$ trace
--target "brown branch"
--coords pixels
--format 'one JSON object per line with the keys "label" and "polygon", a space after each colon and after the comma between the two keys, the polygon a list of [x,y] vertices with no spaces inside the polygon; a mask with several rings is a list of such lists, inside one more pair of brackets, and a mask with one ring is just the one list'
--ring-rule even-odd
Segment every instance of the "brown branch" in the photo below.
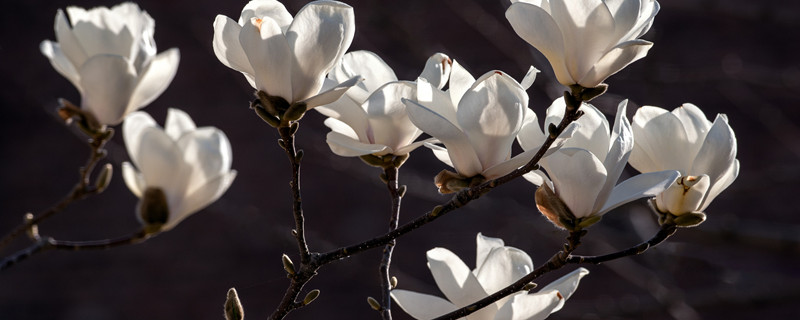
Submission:
{"label": "brown branch", "polygon": [[31,219],[27,219],[4,236],[0,241],[0,249],[2,249],[27,230],[58,213],[62,211],[72,203],[76,201],[81,200],[88,196],[96,194],[103,191],[90,183],[91,174],[98,162],[106,156],[106,152],[103,148],[113,135],[113,129],[109,128],[87,140],[90,148],[90,155],[85,165],[79,169],[79,181],[73,188],[70,193],[57,203]]}
{"label": "brown branch", "polygon": [[625,257],[641,254],[653,247],[661,243],[675,233],[677,229],[677,225],[664,225],[654,237],[647,241],[625,250],[601,256],[571,256],[567,259],[566,263],[577,264],[587,263],[592,264],[598,264],[609,261]]}
{"label": "brown branch", "polygon": [[[379,271],[381,279],[381,316],[383,320],[392,320],[391,307],[391,297],[390,293],[393,288],[390,272],[391,259],[396,240],[393,239],[385,245]],[[398,168],[394,166],[384,168],[387,187],[392,200],[391,211],[389,225],[389,232],[393,231],[398,228],[400,210],[402,195],[398,188]]]}

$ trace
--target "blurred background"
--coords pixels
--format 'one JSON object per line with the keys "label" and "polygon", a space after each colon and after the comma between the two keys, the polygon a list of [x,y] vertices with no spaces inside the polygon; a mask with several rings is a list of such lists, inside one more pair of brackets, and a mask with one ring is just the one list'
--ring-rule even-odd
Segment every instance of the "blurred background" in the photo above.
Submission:
{"label": "blurred background", "polygon": [[[800,46],[800,1],[672,0],[661,2],[662,8],[646,38],[656,43],[647,56],[609,79],[609,92],[592,103],[612,118],[618,101],[629,98],[629,118],[641,104],[673,109],[688,101],[698,105],[711,120],[718,113],[727,113],[738,139],[741,172],[736,182],[708,207],[708,220],[698,228],[681,230],[667,242],[641,256],[586,267],[591,271],[564,308],[550,319],[780,319],[796,317],[800,286],[800,213],[794,203],[800,188]],[[168,107],[185,109],[199,126],[216,126],[226,132],[233,146],[233,168],[240,172],[231,189],[218,201],[174,229],[138,245],[97,252],[46,252],[0,273],[0,319],[222,319],[226,290],[236,286],[249,319],[263,319],[275,309],[288,283],[279,258],[283,252],[298,260],[291,227],[288,161],[276,142],[278,134],[247,109],[253,91],[241,74],[224,66],[215,58],[211,45],[214,18],[218,13],[237,19],[245,1],[169,0],[138,2],[156,21],[155,39],[160,52],[174,46],[181,49],[180,69],[170,87],[146,109],[162,125]],[[59,96],[79,104],[78,91],[54,70],[39,50],[41,40],[54,39],[53,22],[57,8],[111,6],[117,2],[95,1],[5,1],[1,12],[0,74],[4,75],[0,92],[0,176],[0,234],[17,226],[25,212],[41,212],[70,191],[88,154],[84,136],[62,124],[55,114]],[[415,80],[429,54],[445,52],[477,76],[492,69],[503,70],[520,80],[531,64],[543,71],[530,90],[532,108],[539,116],[564,89],[556,82],[548,63],[513,32],[504,16],[508,0],[383,1],[353,0],[357,27],[351,50],[372,50],[385,59],[401,79]],[[426,266],[425,252],[434,247],[447,247],[474,268],[475,236],[479,231],[528,252],[538,266],[559,249],[565,236],[538,213],[533,202],[534,186],[521,180],[500,187],[476,202],[398,240],[392,270],[402,288],[441,296]],[[302,122],[297,145],[305,150],[302,177],[308,240],[313,251],[325,251],[380,235],[388,228],[389,196],[378,177],[380,170],[364,165],[359,159],[336,157],[323,141],[327,130],[320,115],[312,111]],[[119,164],[129,160],[119,133],[108,146],[108,160],[117,172],[106,193],[76,203],[39,226],[42,234],[61,240],[93,240],[117,237],[137,230],[134,208],[138,200],[125,188]],[[321,289],[321,295],[312,305],[289,314],[294,319],[377,319],[365,301],[367,296],[379,296],[379,249],[324,266],[305,289]],[[577,254],[596,255],[624,249],[651,237],[657,230],[655,219],[641,200],[617,209],[591,228]],[[400,183],[408,185],[400,222],[408,221],[450,198],[438,194],[431,178],[445,167],[423,147],[401,168]],[[543,285],[575,268],[570,265],[537,281]],[[22,238],[1,253],[7,255],[29,244]],[[304,1],[284,1],[292,15],[304,5]],[[396,319],[410,318],[395,307]]]}

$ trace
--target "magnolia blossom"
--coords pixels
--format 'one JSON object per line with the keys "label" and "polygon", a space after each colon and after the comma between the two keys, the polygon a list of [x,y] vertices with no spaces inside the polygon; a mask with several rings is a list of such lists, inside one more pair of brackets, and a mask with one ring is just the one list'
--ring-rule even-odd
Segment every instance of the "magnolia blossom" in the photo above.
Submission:
{"label": "magnolia blossom", "polygon": [[659,211],[680,215],[695,211],[704,211],[711,202],[715,198],[735,180],[739,172],[739,162],[736,158],[737,146],[735,134],[729,125],[726,115],[720,113],[712,124],[696,105],[686,103],[670,112],[658,107],[646,106],[638,109],[633,119],[633,132],[636,137],[636,143],[631,154],[630,163],[633,167],[641,172],[649,172],[668,169],[678,170],[682,176],[665,191],[656,197],[656,205]]}
{"label": "magnolia blossom", "polygon": [[246,4],[237,22],[223,15],[218,15],[214,23],[213,49],[218,59],[227,66],[242,73],[253,87],[270,95],[281,97],[290,103],[305,102],[308,108],[330,103],[338,99],[347,89],[358,82],[359,77],[355,77],[323,89],[326,74],[337,64],[349,47],[353,39],[355,28],[353,9],[348,5],[335,1],[314,1],[303,7],[294,18],[279,1],[271,0],[253,0]]}
{"label": "magnolia blossom", "polygon": [[[123,163],[123,177],[129,189],[146,204],[154,201],[145,198],[150,195],[160,196],[166,199],[166,215],[161,223],[159,231],[169,230],[184,219],[215,201],[226,191],[236,176],[236,170],[231,170],[232,154],[230,143],[224,133],[215,127],[207,127],[197,128],[191,118],[183,111],[176,109],[169,109],[164,130],[160,128],[148,114],[143,112],[135,112],[128,116],[123,125],[123,134],[129,155],[137,170],[128,162]],[[155,221],[142,221],[145,226],[152,225]],[[163,204],[156,203],[156,207]]]}
{"label": "magnolia blossom", "polygon": [[[317,107],[316,110],[329,117],[324,123],[333,130],[327,136],[327,142],[333,152],[341,156],[359,156],[369,154],[381,156],[386,154],[405,155],[420,146],[423,142],[413,142],[423,133],[410,120],[402,99],[416,100],[416,82],[399,81],[390,67],[377,55],[368,51],[357,51],[346,54],[339,65],[330,72],[328,77],[337,82],[360,75],[364,81],[349,89],[342,98],[331,104]],[[449,78],[451,61],[445,54],[437,53],[429,58],[420,78],[432,83],[438,88],[443,87]]]}
{"label": "magnolia blossom", "polygon": [[437,158],[456,169],[457,173],[463,177],[472,177],[480,175],[487,179],[492,179],[506,174],[524,164],[533,157],[533,153],[511,159],[511,150],[512,144],[520,128],[527,109],[528,97],[525,91],[534,81],[537,70],[532,67],[521,84],[502,71],[489,71],[477,80],[454,60],[447,91],[442,91],[433,87],[423,79],[417,81],[417,102],[405,99],[411,121],[424,132],[441,141],[445,148],[430,144]]}
{"label": "magnolia blossom", "polygon": [[[147,105],[157,98],[169,85],[177,70],[179,59],[179,50],[174,48],[156,55],[156,46],[153,38],[155,25],[153,19],[135,4],[127,2],[110,8],[100,7],[87,10],[77,7],[67,7],[67,15],[59,8],[55,20],[56,42],[46,40],[41,43],[40,50],[48,58],[55,69],[75,85],[81,95],[81,108],[91,113],[101,125],[115,125],[120,123],[127,114]],[[66,20],[68,14],[71,24]]]}
{"label": "magnolia blossom", "polygon": [[[589,104],[582,104],[579,109],[585,113],[576,121],[581,125],[570,139],[566,141],[561,149],[542,159],[541,163],[548,175],[528,176],[529,180],[542,186],[537,193],[537,207],[552,221],[558,217],[578,218],[599,217],[618,206],[639,198],[657,195],[668,187],[679,175],[678,171],[671,170],[643,173],[617,184],[633,148],[634,142],[631,126],[625,115],[627,99],[619,103],[613,129],[609,130],[609,125],[604,115],[596,108]],[[563,116],[565,105],[563,98],[558,98],[548,109],[546,123],[558,123]],[[526,126],[524,133],[530,136],[536,135],[538,124],[533,123]],[[521,141],[523,148],[531,146]],[[569,212],[557,212],[564,209]]]}
{"label": "magnolia blossom", "polygon": [[543,54],[549,61],[559,82],[567,86],[576,84],[588,88],[596,87],[607,78],[631,63],[644,57],[653,44],[648,41],[637,39],[649,30],[660,7],[657,1],[653,0],[511,0],[512,4],[506,12],[506,16],[516,33]]}
{"label": "magnolia blossom", "polygon": [[[531,258],[524,252],[516,248],[505,246],[502,239],[483,236],[479,232],[477,240],[476,269],[470,271],[466,264],[452,252],[444,248],[435,248],[427,252],[428,266],[439,288],[447,298],[447,300],[435,296],[398,289],[392,290],[391,296],[402,309],[416,319],[430,319],[449,313],[486,297],[512,284],[532,271],[533,265]],[[565,301],[575,292],[581,278],[590,272],[584,268],[579,268],[544,287],[534,294],[524,291],[501,299],[468,316],[468,319],[526,319],[530,320],[545,319],[548,315],[561,309]]]}

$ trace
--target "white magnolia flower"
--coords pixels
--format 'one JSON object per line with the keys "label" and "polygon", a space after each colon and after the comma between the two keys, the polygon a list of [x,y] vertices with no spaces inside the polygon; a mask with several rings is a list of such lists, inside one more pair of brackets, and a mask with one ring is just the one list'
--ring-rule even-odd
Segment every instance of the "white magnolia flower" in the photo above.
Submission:
{"label": "white magnolia flower", "polygon": [[[388,154],[405,155],[422,145],[423,141],[413,142],[423,133],[410,120],[402,99],[416,100],[416,82],[399,81],[391,68],[377,55],[368,51],[357,51],[346,54],[339,65],[327,75],[332,81],[337,82],[360,75],[364,81],[349,89],[342,98],[328,105],[317,107],[316,110],[329,117],[324,124],[333,130],[327,135],[327,142],[333,152],[341,156],[360,156],[370,154],[379,156]],[[429,58],[420,77],[432,83],[438,88],[443,87],[449,78],[451,61],[447,55],[437,53]]]}
{"label": "white magnolia flower", "polygon": [[303,7],[294,18],[279,1],[272,0],[252,0],[244,7],[238,22],[219,14],[214,23],[213,49],[216,55],[223,64],[242,73],[253,87],[270,95],[281,97],[290,103],[305,102],[309,109],[321,105],[330,103],[336,100],[350,87],[357,83],[359,78],[355,77],[323,89],[326,74],[337,64],[349,47],[353,39],[355,28],[353,9],[349,5],[335,1],[314,1]]}
{"label": "white magnolia flower", "polygon": [[720,113],[712,124],[696,105],[686,103],[670,112],[658,107],[646,106],[639,109],[633,117],[633,130],[636,140],[630,159],[630,165],[641,172],[649,172],[668,169],[679,170],[681,177],[670,188],[656,197],[656,205],[660,211],[680,215],[695,211],[704,211],[712,201],[737,178],[739,171],[739,162],[736,158],[737,146],[735,134],[729,125],[726,115]]}
{"label": "white magnolia flower", "polygon": [[440,141],[446,148],[428,144],[438,158],[455,169],[459,175],[466,178],[481,175],[487,179],[492,179],[506,174],[523,165],[533,157],[533,153],[526,154],[511,158],[511,150],[512,144],[520,128],[527,109],[528,97],[525,91],[534,81],[537,70],[532,67],[521,84],[502,71],[489,71],[477,80],[454,60],[447,92],[433,87],[422,79],[417,82],[417,101],[404,100],[412,122],[419,128]]}
{"label": "white magnolia flower", "polygon": [[[41,43],[40,50],[48,58],[55,69],[75,85],[81,95],[81,108],[91,113],[102,125],[115,125],[120,123],[126,115],[147,105],[157,98],[169,85],[177,70],[179,59],[179,51],[175,47],[156,55],[156,46],[153,38],[154,32],[154,20],[134,3],[127,2],[110,8],[100,7],[87,10],[77,7],[67,7],[67,15],[59,8],[55,20],[56,42],[46,40]],[[71,24],[66,20],[68,14]]]}
{"label": "white magnolia flower", "polygon": [[[680,175],[674,170],[651,172],[637,175],[617,184],[633,148],[634,142],[631,126],[625,115],[627,99],[619,104],[613,129],[609,130],[609,125],[604,115],[596,108],[589,104],[582,104],[579,109],[585,113],[576,121],[581,125],[561,149],[542,159],[541,164],[547,172],[547,176],[542,175],[538,178],[527,177],[534,183],[544,183],[537,194],[544,188],[549,195],[557,197],[574,218],[599,217],[618,206],[643,197],[654,196],[666,189]],[[563,98],[558,98],[549,109],[545,123],[558,123],[563,116],[565,105]],[[537,195],[537,204],[541,212],[555,222],[552,218],[561,215],[552,204],[545,203]],[[532,125],[538,129],[538,125]]]}
{"label": "white magnolia flower", "polygon": [[[123,125],[123,134],[129,155],[137,170],[128,162],[123,163],[123,177],[129,189],[138,197],[142,198],[149,191],[160,190],[166,198],[167,216],[160,230],[167,231],[184,219],[215,201],[226,191],[236,176],[236,170],[231,170],[232,154],[230,143],[224,133],[215,127],[207,127],[197,128],[191,118],[183,111],[176,109],[169,109],[164,130],[145,112],[135,112],[128,116]],[[141,221],[147,225],[149,221]]]}
{"label": "white magnolia flower", "polygon": [[[533,264],[528,254],[516,248],[504,246],[502,239],[483,236],[479,232],[477,240],[476,269],[471,271],[463,261],[450,251],[444,248],[435,248],[427,252],[428,265],[436,283],[447,299],[425,294],[399,289],[392,290],[391,296],[402,309],[416,319],[430,319],[449,313],[486,297],[512,284],[532,271]],[[537,292],[530,294],[524,291],[504,298],[468,316],[469,320],[492,319],[500,320],[521,319],[533,320],[545,319],[548,315],[561,309],[565,302],[577,289],[580,279],[590,272],[584,268],[579,268],[544,287]]]}
{"label": "white magnolia flower", "polygon": [[575,84],[588,88],[596,87],[607,78],[631,63],[644,57],[653,44],[648,41],[637,39],[649,30],[660,7],[657,1],[653,0],[511,0],[512,4],[506,12],[506,16],[516,33],[543,54],[549,61],[559,82],[567,86]]}

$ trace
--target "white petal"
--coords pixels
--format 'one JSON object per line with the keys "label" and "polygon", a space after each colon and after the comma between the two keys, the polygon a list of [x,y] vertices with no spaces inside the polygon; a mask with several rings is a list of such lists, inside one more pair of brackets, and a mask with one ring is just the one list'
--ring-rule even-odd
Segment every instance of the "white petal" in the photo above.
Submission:
{"label": "white petal", "polygon": [[473,86],[475,79],[467,70],[456,61],[452,60],[451,72],[449,82],[449,87],[448,91],[451,101],[454,106],[457,106],[459,102],[462,98],[465,92]]}
{"label": "white petal", "polygon": [[598,195],[593,210],[595,212],[599,211],[614,188],[627,163],[634,144],[634,140],[631,127],[626,115],[627,100],[624,100],[618,104],[617,113],[614,126],[611,137],[611,147],[603,162],[607,172],[607,178],[602,190]]}
{"label": "white petal", "polygon": [[182,110],[174,108],[170,108],[169,107],[165,124],[165,131],[173,140],[177,141],[186,133],[194,131],[197,129],[196,125],[188,114]]}
{"label": "white petal", "polygon": [[104,7],[95,8],[87,12],[83,8],[68,7],[67,12],[72,22],[73,33],[88,57],[100,54],[108,54],[117,55],[128,58],[133,58],[134,44],[138,37],[135,33],[141,32],[141,24],[138,20],[143,16],[122,15],[115,13]]}
{"label": "white petal", "polygon": [[122,132],[127,151],[134,164],[138,166],[138,162],[141,155],[139,153],[142,134],[145,129],[153,127],[157,128],[158,126],[151,116],[144,112],[134,112],[127,116],[123,124]]}
{"label": "white petal", "polygon": [[615,27],[613,39],[628,40],[623,38],[636,24],[639,17],[640,7],[642,0],[604,0],[604,3],[608,8],[614,18],[614,25]]}
{"label": "white petal", "polygon": [[729,168],[722,176],[722,177],[713,184],[707,193],[702,205],[699,210],[704,211],[717,196],[724,190],[733,183],[734,180],[738,177],[739,171],[739,161],[734,159],[734,162]]}
{"label": "white petal", "polygon": [[[606,118],[601,111],[592,105],[584,103],[579,109],[585,113],[575,123],[580,125],[569,140],[565,142],[564,147],[572,147],[585,149],[589,151],[599,159],[605,159],[609,150],[610,142],[610,127]],[[563,117],[566,108],[566,104],[563,97],[555,99],[547,111],[547,116],[545,122],[545,129],[551,123],[558,125]]]}
{"label": "white petal", "polygon": [[672,170],[660,171],[640,174],[626,180],[615,187],[602,207],[598,212],[599,216],[613,209],[634,200],[646,197],[654,197],[666,189],[680,176],[679,172]]}
{"label": "white petal", "polygon": [[500,238],[495,238],[482,235],[482,233],[478,233],[476,237],[476,270],[482,265],[484,264],[486,259],[489,255],[493,249],[498,248],[504,247],[504,241]]}
{"label": "white petal", "polygon": [[427,251],[428,266],[439,288],[451,302],[458,306],[465,306],[489,295],[486,292],[481,286],[477,279],[463,261],[450,251],[444,248],[435,248]]}
{"label": "white petal", "polygon": [[563,299],[558,291],[554,290],[532,294],[522,293],[514,295],[499,309],[494,319],[497,320],[539,320],[546,319],[555,309],[563,304],[562,301]]}
{"label": "white petal", "polygon": [[577,2],[569,0],[552,0],[551,5],[551,14],[561,31],[564,38],[564,53],[567,69],[572,74],[573,80],[578,80],[580,85],[584,85],[580,80],[588,73],[593,66],[609,48],[611,45],[615,44],[615,39],[613,39],[614,23],[613,17],[601,0],[593,0]]}
{"label": "white petal", "polygon": [[684,127],[680,120],[673,114],[661,108],[645,106],[638,109],[633,118],[632,128],[635,139],[635,144],[629,161],[632,166],[641,172],[651,172],[669,169],[678,170],[685,174],[690,165],[690,160],[687,156],[691,156],[692,147],[687,140]]}
{"label": "white petal", "polygon": [[289,43],[274,20],[267,18],[260,20],[252,19],[244,24],[238,38],[246,56],[255,73],[256,89],[264,91],[273,96],[279,96],[290,102],[295,102],[291,82],[293,62]]}
{"label": "white petal", "polygon": [[524,251],[511,247],[499,247],[491,250],[483,263],[476,267],[475,274],[485,291],[490,294],[498,291],[513,283],[528,274],[533,270],[533,264],[531,258]]}
{"label": "white petal", "polygon": [[437,317],[451,312],[457,310],[456,306],[446,300],[439,297],[400,289],[391,290],[391,296],[397,304],[407,313],[416,319],[425,320],[433,319]]}
{"label": "white petal", "polygon": [[358,84],[363,79],[357,76],[356,76],[329,89],[321,92],[303,101],[307,106],[308,109],[314,108],[318,106],[329,104],[339,99],[352,87]]}
{"label": "white petal", "polygon": [[686,132],[686,136],[689,143],[697,146],[698,150],[702,143],[701,139],[705,137],[708,131],[712,126],[712,122],[708,120],[703,112],[696,106],[690,103],[686,103],[681,106],[673,110],[672,112],[683,124]]}
{"label": "white petal", "polygon": [[119,124],[124,118],[131,95],[137,79],[136,72],[128,60],[120,56],[112,55],[95,55],[86,61],[79,71],[82,91],[82,107],[92,112],[101,124],[114,125]]}
{"label": "white petal", "polygon": [[547,137],[540,127],[536,114],[529,109],[526,113],[519,132],[517,136],[517,140],[523,150],[538,149],[543,144]]}
{"label": "white petal", "polygon": [[468,137],[484,168],[488,168],[503,162],[510,158],[512,144],[522,124],[524,108],[527,108],[528,98],[523,88],[514,80],[504,73],[497,71],[492,71],[482,76],[464,95],[459,104],[457,114],[459,126]]}
{"label": "white petal", "polygon": [[409,117],[414,124],[424,132],[441,141],[446,147],[454,167],[458,173],[465,177],[471,177],[480,174],[483,170],[479,159],[468,138],[465,134],[449,121],[437,113],[411,100],[403,100],[407,107]]}
{"label": "white petal", "polygon": [[[344,123],[357,133],[357,139],[364,141],[368,141],[366,133],[368,128],[368,122],[366,113],[360,104],[356,104],[353,100],[349,98],[346,92],[341,98],[329,104],[316,107],[313,109],[328,117],[335,119]],[[326,82],[332,82],[335,80],[326,79]],[[353,90],[352,86],[348,91]]]}
{"label": "white petal", "polygon": [[372,154],[377,154],[384,153],[388,147],[384,145],[363,143],[341,133],[332,131],[327,134],[326,140],[332,152],[340,156],[351,157]]}
{"label": "white petal", "polygon": [[252,18],[269,18],[275,21],[279,25],[282,30],[286,30],[291,23],[293,19],[290,13],[286,9],[284,5],[278,1],[266,0],[254,0],[256,1],[251,1],[246,4],[241,13],[239,20],[239,25],[243,25]]}
{"label": "white petal", "polygon": [[240,43],[239,38],[242,28],[239,24],[227,16],[217,15],[213,25],[214,29],[214,36],[212,44],[216,57],[225,65],[235,70],[253,75],[254,71]]}
{"label": "white petal", "polygon": [[363,103],[366,99],[368,95],[382,86],[387,83],[398,80],[393,70],[377,55],[372,52],[363,50],[346,53],[343,57],[340,64],[330,72],[334,80],[341,82],[356,76],[359,76],[365,80],[358,84],[357,88],[361,88],[359,96],[364,97],[354,97],[354,100]]}
{"label": "white petal", "polygon": [[192,193],[210,180],[220,175],[230,171],[232,160],[232,152],[230,143],[225,134],[219,129],[212,127],[205,127],[189,132],[183,134],[177,143],[183,153],[183,159],[186,165],[191,168],[191,174],[186,182],[185,188],[187,194]]}
{"label": "white petal", "polygon": [[369,129],[368,136],[371,142],[388,146],[393,149],[396,149],[412,142],[422,133],[410,120],[406,111],[406,107],[401,99],[413,99],[416,95],[415,86],[413,83],[405,81],[389,82],[372,93],[369,98],[363,106],[368,115]]}
{"label": "white petal", "polygon": [[337,132],[357,141],[368,141],[366,140],[360,140],[360,136],[351,126],[344,122],[333,118],[329,118],[324,121],[324,124],[334,132]]}
{"label": "white petal", "polygon": [[656,200],[658,208],[666,208],[667,211],[677,216],[699,210],[710,186],[710,178],[706,175],[692,177],[682,177],[673,183],[665,190],[657,196]]}
{"label": "white petal", "polygon": [[530,66],[530,67],[523,79],[520,83],[522,87],[526,90],[529,89],[535,80],[537,75],[537,74],[541,71],[536,68],[532,66]]}
{"label": "white petal", "polygon": [[523,175],[523,178],[533,184],[537,186],[541,186],[544,182],[545,181],[544,174],[542,171],[538,170],[534,170],[532,171],[527,173]]}
{"label": "white petal", "polygon": [[725,115],[718,115],[711,128],[706,136],[689,172],[690,175],[696,175],[707,174],[710,178],[712,184],[715,184],[730,167],[734,161],[737,153],[737,143],[735,135],[728,123]]}
{"label": "white petal", "polygon": [[552,282],[540,290],[539,292],[546,292],[552,290],[556,290],[565,298],[561,301],[560,305],[550,312],[555,312],[561,309],[563,302],[571,297],[576,290],[581,279],[590,272],[586,269],[581,267],[558,279]]}
{"label": "white petal", "polygon": [[40,45],[40,52],[50,60],[51,64],[56,70],[59,73],[70,81],[80,91],[82,91],[80,84],[80,76],[77,70],[65,55],[59,44],[45,39]]}
{"label": "white petal", "polygon": [[607,52],[600,60],[596,62],[586,74],[582,77],[578,83],[582,86],[589,88],[597,86],[610,76],[616,73],[631,63],[645,57],[650,48],[653,46],[653,43],[645,40],[635,39],[620,44]]}
{"label": "white petal", "polygon": [[[421,146],[426,144],[429,143],[438,143],[438,140],[434,138],[431,138],[423,140],[414,142],[396,149],[392,152],[393,154],[398,155],[403,155],[407,154]],[[445,155],[447,155],[446,149],[445,151]]]}
{"label": "white petal", "polygon": [[56,39],[58,44],[63,52],[64,55],[76,69],[82,65],[88,58],[87,54],[81,46],[78,40],[75,36],[63,11],[60,8],[57,13],[54,27],[56,34]]}
{"label": "white petal", "polygon": [[437,159],[451,167],[455,168],[450,157],[447,149],[445,148],[432,143],[425,143],[424,145],[430,149],[434,154],[434,155]]}
{"label": "white petal", "polygon": [[140,198],[147,186],[145,184],[144,179],[140,173],[128,162],[122,162],[122,173],[123,179],[126,185],[133,194]]}
{"label": "white petal", "polygon": [[429,57],[423,70],[419,77],[425,79],[435,87],[441,90],[445,85],[450,77],[452,61],[448,56],[442,53],[437,53]]}
{"label": "white petal", "polygon": [[301,9],[286,32],[286,37],[294,55],[294,65],[292,69],[292,81],[293,101],[303,100],[317,93],[321,87],[324,77],[340,60],[352,42],[355,27],[353,11],[352,7],[343,3],[334,1],[316,1],[308,4]]}
{"label": "white petal", "polygon": [[[425,106],[446,119],[453,124],[457,126],[456,106],[452,103],[450,95],[452,90],[445,92],[437,89],[431,85],[428,81],[423,78],[418,78],[416,82],[417,90],[417,94],[416,101],[420,104]],[[451,80],[451,87],[452,85],[452,78]]]}
{"label": "white petal", "polygon": [[185,165],[180,147],[162,130],[156,127],[146,127],[141,130],[140,137],[139,150],[130,153],[138,155],[132,159],[141,172],[147,187],[157,187],[162,189],[167,196],[171,212],[179,212],[181,203],[185,197],[187,184],[191,173],[191,168]]}
{"label": "white petal", "polygon": [[594,213],[592,209],[596,199],[605,182],[607,173],[601,161],[587,150],[575,148],[563,148],[542,159],[542,164],[547,171],[548,175],[553,181],[556,193],[577,218],[587,217]]}
{"label": "white petal", "polygon": [[138,82],[132,94],[131,99],[128,105],[127,112],[132,112],[149,104],[165,91],[171,82],[177,72],[180,56],[179,52],[177,48],[172,48],[159,54],[152,59],[139,76]]}
{"label": "white petal", "polygon": [[564,60],[565,55],[564,52],[565,48],[561,29],[548,11],[538,6],[532,5],[521,1],[512,4],[507,10],[505,14],[515,32],[524,40],[541,52],[547,59],[550,63],[559,82],[566,85],[577,83],[577,79],[573,79],[566,67]]}
{"label": "white petal", "polygon": [[206,207],[221,197],[230,186],[237,174],[236,170],[231,170],[209,181],[195,190],[194,192],[187,194],[183,202],[180,210],[175,215],[171,212],[168,222],[162,228],[163,231],[167,231],[192,214]]}

